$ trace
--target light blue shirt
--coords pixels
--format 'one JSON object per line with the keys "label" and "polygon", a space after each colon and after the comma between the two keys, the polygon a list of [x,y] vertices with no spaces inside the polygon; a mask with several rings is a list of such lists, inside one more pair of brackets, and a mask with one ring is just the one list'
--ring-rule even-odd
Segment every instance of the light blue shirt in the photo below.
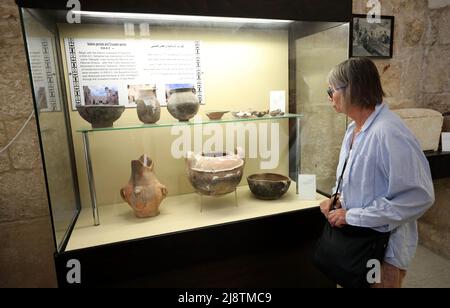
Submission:
{"label": "light blue shirt", "polygon": [[[346,220],[349,225],[369,227],[382,232],[392,231],[385,256],[385,261],[401,269],[407,268],[416,251],[418,239],[417,219],[429,209],[434,202],[434,190],[429,165],[419,143],[399,117],[389,110],[388,106],[384,103],[377,106],[375,110],[366,121],[361,131],[356,136],[343,177],[342,188],[340,189],[342,206],[347,210]],[[349,152],[355,124],[353,121],[347,129],[341,150],[339,164],[337,170],[337,179],[340,177],[345,160]]]}

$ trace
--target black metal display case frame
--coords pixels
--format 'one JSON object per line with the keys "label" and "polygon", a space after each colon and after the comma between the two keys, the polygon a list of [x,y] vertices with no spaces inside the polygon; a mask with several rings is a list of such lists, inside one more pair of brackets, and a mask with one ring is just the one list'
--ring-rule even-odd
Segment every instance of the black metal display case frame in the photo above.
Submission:
{"label": "black metal display case frame", "polygon": [[[311,256],[315,242],[321,231],[325,221],[318,208],[313,208],[193,230],[65,252],[56,250],[55,257],[59,287],[109,286],[182,287],[335,287],[335,285],[315,269],[311,261]],[[239,0],[194,0],[176,1],[156,0],[152,1],[138,0],[121,1],[113,0],[80,1],[82,11],[98,11],[236,17],[282,19],[287,19],[305,22],[303,28],[298,25],[290,31],[290,53],[293,49],[292,42],[296,39],[351,21],[352,13],[352,0],[280,0],[276,1],[260,0],[245,1]],[[66,7],[67,1],[17,0],[19,8],[31,8],[48,10],[40,17],[43,22],[51,25],[57,21],[52,12],[56,10],[71,10]],[[295,80],[295,57],[290,55],[289,64],[289,113],[296,113]],[[81,284],[69,284],[66,277],[68,271],[67,262],[72,259],[80,260],[81,267]],[[290,154],[290,166],[295,166],[296,157]],[[291,121],[290,130],[295,130],[295,121]],[[294,144],[296,140],[291,139],[289,143]]]}

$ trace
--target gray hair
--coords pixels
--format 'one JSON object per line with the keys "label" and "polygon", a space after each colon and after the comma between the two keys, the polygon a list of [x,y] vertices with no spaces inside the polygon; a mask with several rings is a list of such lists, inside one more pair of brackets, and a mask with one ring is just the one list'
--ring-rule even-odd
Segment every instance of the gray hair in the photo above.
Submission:
{"label": "gray hair", "polygon": [[338,88],[347,86],[348,84],[348,79],[345,77],[347,76],[343,71],[342,66],[339,65],[332,69],[328,75],[328,83],[334,87],[334,88]]}
{"label": "gray hair", "polygon": [[329,73],[328,78],[329,84],[336,88],[345,87],[344,96],[345,102],[364,108],[373,108],[377,105],[381,104],[385,95],[384,91],[383,91],[379,74],[375,65],[369,58],[363,57],[358,58],[352,58],[345,61],[338,65]]}

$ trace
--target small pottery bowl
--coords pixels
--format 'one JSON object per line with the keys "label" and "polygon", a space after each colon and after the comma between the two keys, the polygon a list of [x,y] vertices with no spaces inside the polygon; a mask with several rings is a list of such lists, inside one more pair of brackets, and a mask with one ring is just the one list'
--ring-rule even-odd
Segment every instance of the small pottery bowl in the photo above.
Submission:
{"label": "small pottery bowl", "polygon": [[291,180],[287,177],[279,174],[265,173],[263,174],[257,174],[251,175],[247,177],[247,181],[250,189],[256,198],[266,200],[273,200],[281,198],[288,190],[291,182]]}
{"label": "small pottery bowl", "polygon": [[114,122],[121,116],[125,109],[125,106],[113,105],[85,105],[83,106],[78,106],[77,109],[81,117],[92,125],[92,128],[101,128],[112,127]]}
{"label": "small pottery bowl", "polygon": [[237,112],[232,112],[232,115],[236,118],[248,118],[252,117],[252,113],[248,111],[241,111]]}
{"label": "small pottery bowl", "polygon": [[286,113],[283,112],[279,109],[271,111],[270,111],[269,115],[273,117],[278,116],[282,116]]}
{"label": "small pottery bowl", "polygon": [[263,117],[269,113],[268,111],[253,111],[252,114],[253,115],[257,117]]}
{"label": "small pottery bowl", "polygon": [[225,114],[229,112],[230,111],[210,111],[205,113],[207,117],[211,120],[220,120],[223,116]]}

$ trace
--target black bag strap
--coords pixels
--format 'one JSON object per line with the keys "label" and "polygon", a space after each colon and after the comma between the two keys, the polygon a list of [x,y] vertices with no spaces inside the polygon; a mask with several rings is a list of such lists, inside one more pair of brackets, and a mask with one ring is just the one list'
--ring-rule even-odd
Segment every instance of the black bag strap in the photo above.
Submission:
{"label": "black bag strap", "polygon": [[335,210],[335,208],[337,200],[337,196],[342,182],[344,173],[347,166],[351,151],[353,147],[354,137],[355,139],[355,135],[353,132],[352,141],[346,159],[344,163],[343,169],[339,179],[338,184],[336,191],[334,195],[333,201],[330,207],[330,211]]}

